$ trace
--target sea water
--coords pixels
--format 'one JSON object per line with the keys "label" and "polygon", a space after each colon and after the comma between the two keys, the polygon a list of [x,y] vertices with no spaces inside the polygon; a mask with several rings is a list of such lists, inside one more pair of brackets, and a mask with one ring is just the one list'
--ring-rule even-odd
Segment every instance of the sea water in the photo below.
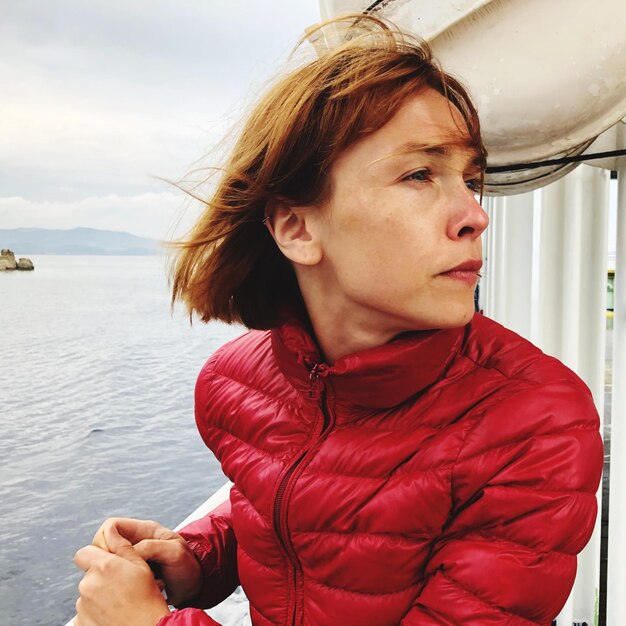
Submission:
{"label": "sea water", "polygon": [[0,273],[0,543],[0,623],[15,626],[63,626],[73,615],[81,573],[72,563],[73,552],[90,541],[101,522],[107,517],[122,516],[154,519],[172,528],[226,481],[218,465],[197,434],[193,413],[193,393],[196,376],[208,356],[222,344],[244,331],[240,327],[194,322],[192,327],[183,309],[170,313],[165,260],[160,257],[34,256],[35,271]]}

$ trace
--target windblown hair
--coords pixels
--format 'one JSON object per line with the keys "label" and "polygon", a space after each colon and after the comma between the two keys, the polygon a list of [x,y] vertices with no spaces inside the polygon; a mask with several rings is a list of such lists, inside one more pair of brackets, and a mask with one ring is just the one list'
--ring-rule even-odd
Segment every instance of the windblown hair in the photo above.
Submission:
{"label": "windblown hair", "polygon": [[293,267],[280,251],[263,222],[267,205],[275,200],[294,206],[321,205],[331,194],[330,172],[335,160],[348,146],[385,125],[409,97],[429,87],[444,95],[460,112],[467,126],[472,145],[484,163],[486,156],[480,134],[478,115],[464,86],[440,69],[426,43],[396,30],[377,18],[360,15],[328,23],[307,34],[312,38],[349,21],[341,43],[326,50],[316,59],[284,76],[269,89],[252,110],[225,165],[220,170],[220,177],[212,197],[205,201],[206,208],[186,240],[173,243],[176,252],[172,269],[173,288],[171,301],[184,300],[191,317],[195,312],[203,321],[220,320],[228,323],[239,322],[250,328],[265,329],[279,325],[286,306],[303,306]]}

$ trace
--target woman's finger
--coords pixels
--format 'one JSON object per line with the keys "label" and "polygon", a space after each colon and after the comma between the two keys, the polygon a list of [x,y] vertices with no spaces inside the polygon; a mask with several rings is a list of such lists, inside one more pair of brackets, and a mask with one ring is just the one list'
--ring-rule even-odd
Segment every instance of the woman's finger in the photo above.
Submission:
{"label": "woman's finger", "polygon": [[117,536],[122,536],[132,544],[136,543],[143,539],[151,538],[155,538],[160,530],[165,528],[156,522],[149,520],[142,520],[123,518],[115,518],[111,524],[104,524],[104,533],[108,544],[112,538],[114,541]]}
{"label": "woman's finger", "polygon": [[159,586],[155,581],[149,568],[143,560],[134,553],[132,546],[128,545],[124,547],[130,554],[126,556],[111,554],[91,545],[78,551],[75,556],[75,563],[86,572],[78,587],[80,596],[76,605],[77,613],[81,626],[97,626],[125,624],[136,626],[140,624],[153,625],[169,612]]}
{"label": "woman's finger", "polygon": [[82,548],[77,551],[74,556],[74,563],[85,572],[95,565],[101,563],[106,559],[111,558],[111,554],[99,548],[91,545]]}
{"label": "woman's finger", "polygon": [[178,541],[147,539],[141,541],[134,546],[134,550],[140,557],[146,561],[152,561],[164,565],[176,562],[181,556],[184,550]]}
{"label": "woman's finger", "polygon": [[106,551],[110,551],[104,535],[104,528],[102,525],[98,530],[94,536],[92,540],[92,545]]}
{"label": "woman's finger", "polygon": [[124,546],[132,545],[144,539],[153,538],[165,538],[169,534],[173,533],[158,523],[148,520],[139,520],[127,518],[110,518],[104,522],[93,537],[92,544],[95,546],[113,553],[117,553]]}

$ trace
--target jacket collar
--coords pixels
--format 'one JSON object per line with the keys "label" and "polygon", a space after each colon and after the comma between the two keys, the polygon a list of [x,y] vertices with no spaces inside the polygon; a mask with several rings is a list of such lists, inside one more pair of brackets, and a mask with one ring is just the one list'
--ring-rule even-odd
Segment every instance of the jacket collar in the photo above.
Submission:
{"label": "jacket collar", "polygon": [[336,402],[374,409],[391,408],[418,394],[442,377],[454,357],[460,350],[465,332],[465,327],[441,330],[419,331],[404,334],[384,345],[343,357],[330,366],[322,363],[317,345],[302,323],[291,318],[288,322],[272,331],[272,346],[281,370],[295,388],[304,394],[312,396],[315,376],[328,377],[331,382]]}

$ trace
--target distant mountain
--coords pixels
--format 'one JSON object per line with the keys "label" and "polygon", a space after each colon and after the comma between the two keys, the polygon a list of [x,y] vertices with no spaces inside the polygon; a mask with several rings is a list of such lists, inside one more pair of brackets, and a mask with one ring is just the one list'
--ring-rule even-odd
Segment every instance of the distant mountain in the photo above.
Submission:
{"label": "distant mountain", "polygon": [[68,230],[45,229],[35,228],[0,229],[0,248],[9,248],[18,256],[24,256],[41,254],[70,255],[154,255],[160,252],[159,244],[154,240],[137,236],[124,232],[93,229],[80,227]]}

